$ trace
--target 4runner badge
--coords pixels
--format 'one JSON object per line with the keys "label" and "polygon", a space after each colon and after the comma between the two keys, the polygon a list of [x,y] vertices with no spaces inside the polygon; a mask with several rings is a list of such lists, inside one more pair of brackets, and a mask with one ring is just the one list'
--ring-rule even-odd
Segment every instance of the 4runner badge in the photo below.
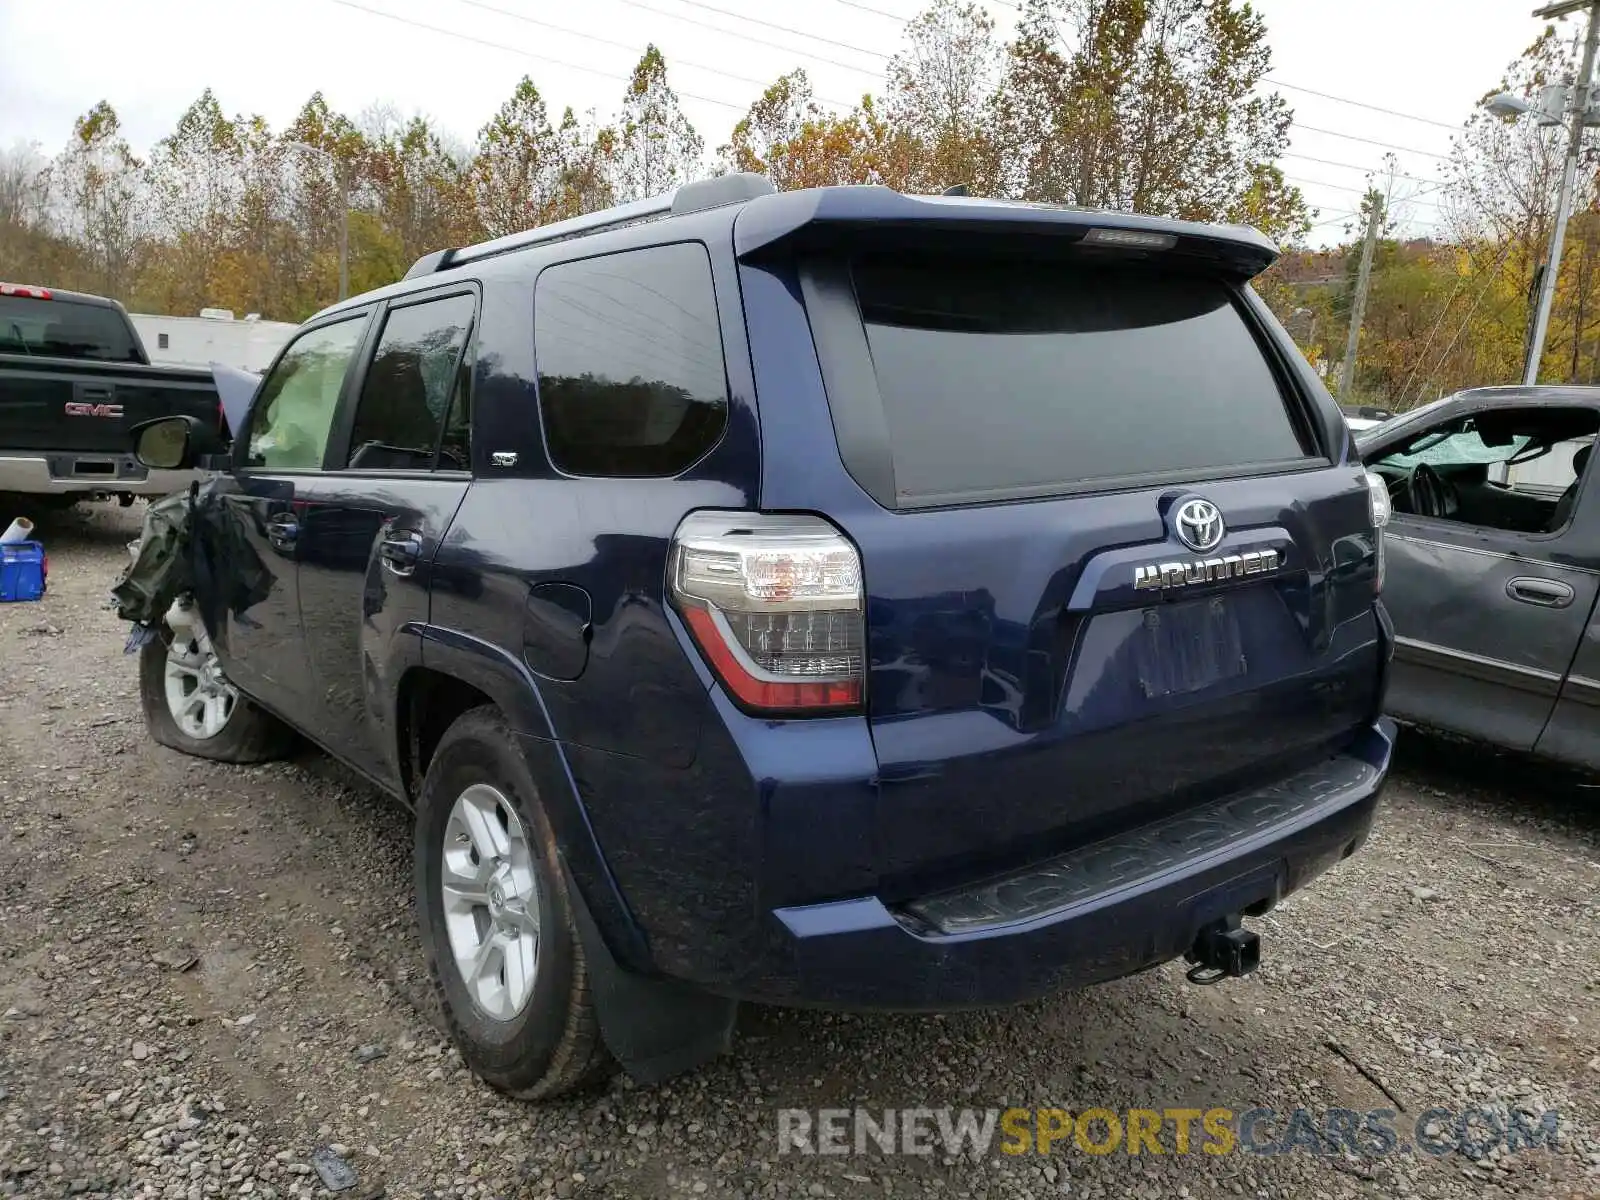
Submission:
{"label": "4runner badge", "polygon": [[1253,575],[1275,572],[1281,567],[1281,556],[1276,549],[1229,554],[1208,559],[1140,565],[1134,569],[1134,589],[1139,590],[1165,590]]}

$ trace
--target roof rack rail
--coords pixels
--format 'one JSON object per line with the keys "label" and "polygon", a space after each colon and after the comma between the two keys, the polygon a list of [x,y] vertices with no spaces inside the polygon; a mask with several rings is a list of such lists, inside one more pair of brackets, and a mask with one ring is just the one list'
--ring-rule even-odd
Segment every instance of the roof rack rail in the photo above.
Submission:
{"label": "roof rack rail", "polygon": [[752,173],[734,173],[688,183],[671,192],[587,214],[469,246],[432,252],[419,258],[403,277],[408,280],[531,246],[558,241],[662,218],[738,203],[775,192],[775,187],[765,176]]}

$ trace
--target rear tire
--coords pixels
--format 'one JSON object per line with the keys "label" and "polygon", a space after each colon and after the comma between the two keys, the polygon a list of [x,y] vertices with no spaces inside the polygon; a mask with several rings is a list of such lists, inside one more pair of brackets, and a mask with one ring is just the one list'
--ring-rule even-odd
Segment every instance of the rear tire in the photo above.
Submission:
{"label": "rear tire", "polygon": [[484,1082],[518,1099],[552,1099],[603,1079],[613,1064],[601,1038],[585,962],[553,836],[534,782],[499,709],[486,705],[463,714],[444,732],[430,763],[418,799],[414,867],[419,924],[428,966],[451,1034],[465,1062]]}
{"label": "rear tire", "polygon": [[208,641],[202,637],[186,644],[175,642],[172,632],[163,624],[159,636],[141,648],[139,677],[141,703],[150,735],[159,744],[198,758],[236,764],[258,763],[284,757],[292,747],[295,736],[287,726],[235,691],[230,697],[219,687],[210,706],[195,688],[187,692],[174,678],[179,658],[220,681],[221,675]]}

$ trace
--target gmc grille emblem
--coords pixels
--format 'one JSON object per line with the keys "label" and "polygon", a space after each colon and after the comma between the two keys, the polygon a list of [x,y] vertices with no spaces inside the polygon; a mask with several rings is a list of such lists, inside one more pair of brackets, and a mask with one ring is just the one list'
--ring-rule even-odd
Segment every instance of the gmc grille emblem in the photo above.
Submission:
{"label": "gmc grille emblem", "polygon": [[122,404],[106,403],[66,402],[65,407],[66,416],[81,416],[118,419],[123,417],[124,411]]}
{"label": "gmc grille emblem", "polygon": [[1254,575],[1276,572],[1282,566],[1279,551],[1270,549],[1228,555],[1202,560],[1141,565],[1135,567],[1133,587],[1137,590],[1166,590]]}

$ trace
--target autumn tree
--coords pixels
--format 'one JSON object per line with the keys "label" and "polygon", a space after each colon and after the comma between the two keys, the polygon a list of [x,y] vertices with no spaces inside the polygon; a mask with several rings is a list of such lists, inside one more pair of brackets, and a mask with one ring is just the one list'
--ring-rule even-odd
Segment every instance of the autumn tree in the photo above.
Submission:
{"label": "autumn tree", "polygon": [[1028,0],[993,109],[1008,191],[1026,198],[1211,221],[1247,212],[1268,234],[1287,239],[1308,225],[1303,201],[1269,169],[1285,150],[1292,115],[1281,97],[1260,90],[1271,62],[1264,20],[1252,7],[1237,0]]}
{"label": "autumn tree", "polygon": [[66,268],[73,255],[72,243],[55,235],[51,223],[50,198],[50,164],[33,145],[19,144],[9,151],[0,152],[0,262],[5,264],[9,274],[20,280],[45,279]]}
{"label": "autumn tree", "polygon": [[968,183],[978,194],[997,195],[1002,183],[1001,148],[992,133],[992,115],[1006,57],[990,15],[972,0],[935,0],[933,5],[905,25],[905,48],[890,60],[887,75],[887,120],[920,160],[916,169],[918,191],[938,191],[951,184]]}
{"label": "autumn tree", "polygon": [[651,44],[633,71],[625,96],[618,125],[615,188],[618,201],[636,200],[666,192],[698,176],[704,143],[682,111],[677,95],[668,84],[666,64],[660,50]]}
{"label": "autumn tree", "polygon": [[510,99],[503,104],[493,119],[480,130],[471,174],[477,213],[491,237],[532,228],[553,219],[559,206],[564,174],[560,140],[550,122],[545,102],[531,78],[524,76]]}
{"label": "autumn tree", "polygon": [[367,133],[370,149],[367,159],[367,180],[372,206],[383,227],[394,239],[407,266],[424,253],[477,240],[484,234],[476,209],[470,160],[463,149],[450,145],[428,120],[418,115],[402,121],[386,113],[377,115]]}
{"label": "autumn tree", "polygon": [[820,120],[824,115],[816,102],[806,71],[798,68],[772,83],[733,128],[729,141],[717,151],[726,170],[765,174],[779,190],[788,190],[804,186],[791,160],[792,153],[808,123]]}
{"label": "autumn tree", "polygon": [[616,191],[615,176],[620,146],[617,130],[610,126],[598,127],[592,117],[581,123],[570,106],[564,112],[556,137],[561,169],[556,207],[559,217],[569,217],[603,209],[615,203]]}
{"label": "autumn tree", "polygon": [[148,169],[151,219],[165,246],[151,280],[153,295],[162,310],[192,315],[212,303],[218,287],[220,259],[233,240],[244,178],[243,144],[234,123],[225,116],[213,92],[209,88],[181,115],[173,132],[157,144]]}
{"label": "autumn tree", "polygon": [[[331,109],[321,91],[313,94],[284,133],[282,167],[288,210],[286,215],[298,246],[295,276],[298,295],[291,311],[311,311],[336,294],[341,225],[348,221],[353,288],[360,290],[355,279],[370,277],[362,269],[376,249],[371,236],[375,226],[357,218],[364,205],[370,205],[368,181],[372,148],[366,136],[350,118]],[[384,247],[384,257],[404,257],[398,248]]]}
{"label": "autumn tree", "polygon": [[[1524,301],[1512,304],[1512,320],[1527,332],[1553,224],[1567,141],[1566,127],[1541,125],[1538,121],[1492,115],[1478,106],[1467,121],[1447,167],[1446,210],[1448,224],[1457,242],[1487,245],[1498,272]],[[1572,284],[1571,272],[1590,270],[1580,241],[1579,254],[1565,256],[1542,367],[1553,378],[1574,377],[1581,373],[1572,356],[1589,335],[1588,324],[1600,315]],[[1533,100],[1545,85],[1571,80],[1577,72],[1575,49],[1562,39],[1552,25],[1522,53],[1489,94],[1507,91]],[[1589,138],[1582,153],[1573,206],[1576,213],[1592,210],[1596,203],[1600,151]]]}
{"label": "autumn tree", "polygon": [[128,295],[134,282],[139,253],[149,230],[144,167],[121,134],[120,120],[110,104],[102,100],[74,122],[72,138],[55,166],[56,193],[63,208],[66,235],[76,241],[83,255],[83,286],[114,296]]}

